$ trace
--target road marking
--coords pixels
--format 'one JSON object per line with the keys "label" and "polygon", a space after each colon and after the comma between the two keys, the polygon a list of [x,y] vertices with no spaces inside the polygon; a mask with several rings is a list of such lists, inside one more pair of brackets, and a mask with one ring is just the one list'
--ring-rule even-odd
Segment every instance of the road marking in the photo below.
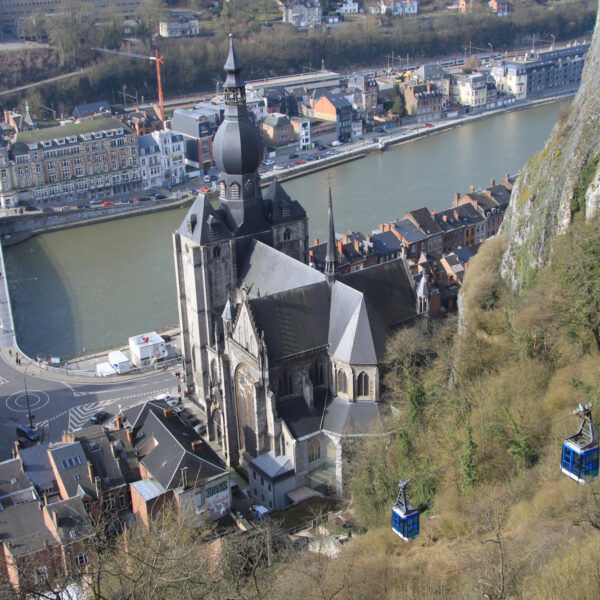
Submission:
{"label": "road marking", "polygon": [[0,377],[0,385],[1,385],[8,382],[9,380],[1,376]]}

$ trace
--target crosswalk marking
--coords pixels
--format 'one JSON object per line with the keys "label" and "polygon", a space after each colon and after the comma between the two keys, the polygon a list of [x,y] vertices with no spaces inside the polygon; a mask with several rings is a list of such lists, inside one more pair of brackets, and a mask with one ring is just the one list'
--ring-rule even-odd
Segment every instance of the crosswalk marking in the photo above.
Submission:
{"label": "crosswalk marking", "polygon": [[138,398],[149,400],[161,393],[171,391],[168,389],[163,389],[159,390],[155,390],[150,397],[145,393],[134,394],[127,396],[97,401],[85,404],[79,405],[69,409],[69,418],[68,431],[71,432],[84,426],[90,424],[89,420],[91,416],[100,410],[110,405],[115,405],[127,400]]}

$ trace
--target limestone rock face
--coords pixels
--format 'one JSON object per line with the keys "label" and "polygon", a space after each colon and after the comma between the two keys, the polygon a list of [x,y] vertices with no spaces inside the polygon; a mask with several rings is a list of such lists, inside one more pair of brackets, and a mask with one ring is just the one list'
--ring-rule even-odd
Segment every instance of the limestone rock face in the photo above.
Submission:
{"label": "limestone rock face", "polygon": [[544,148],[525,165],[512,193],[511,203],[503,224],[503,230],[509,233],[508,246],[502,262],[501,275],[515,292],[531,284],[549,254],[555,236],[565,232],[576,213],[584,213],[588,219],[597,212],[600,204],[600,92],[600,32],[597,17],[595,30],[583,73],[580,87],[569,109],[559,116],[558,122]]}

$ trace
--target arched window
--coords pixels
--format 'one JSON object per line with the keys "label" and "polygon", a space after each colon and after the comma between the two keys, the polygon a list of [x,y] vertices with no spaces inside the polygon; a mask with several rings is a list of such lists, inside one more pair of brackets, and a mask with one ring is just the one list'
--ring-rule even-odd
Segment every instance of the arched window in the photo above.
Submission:
{"label": "arched window", "polygon": [[227,188],[225,182],[222,181],[220,184],[219,196],[220,200],[226,200],[226,196]]}
{"label": "arched window", "polygon": [[220,257],[221,253],[221,249],[219,246],[215,246],[213,250],[213,257],[216,258]]}
{"label": "arched window", "polygon": [[215,358],[211,362],[211,375],[212,383],[213,385],[217,384],[218,380],[218,376],[217,365]]}
{"label": "arched window", "polygon": [[338,392],[345,393],[347,393],[347,380],[345,372],[343,370],[339,370],[337,374],[337,386]]}
{"label": "arched window", "polygon": [[317,360],[311,366],[309,375],[312,382],[314,386],[321,385],[324,383],[323,365]]}
{"label": "arched window", "polygon": [[357,382],[358,386],[357,392],[358,396],[370,396],[369,383],[369,376],[365,372],[361,372],[358,377],[358,381]]}
{"label": "arched window", "polygon": [[239,200],[240,194],[240,188],[239,184],[235,183],[232,183],[230,187],[230,199],[233,200]]}
{"label": "arched window", "polygon": [[292,233],[290,229],[288,227],[284,232],[284,233],[283,237],[285,241],[287,241],[291,240],[292,236]]}
{"label": "arched window", "polygon": [[285,372],[279,377],[279,391],[281,396],[289,395],[293,393],[293,379],[291,373]]}
{"label": "arched window", "polygon": [[310,443],[309,450],[309,462],[313,462],[319,459],[321,455],[321,449],[319,440],[314,440]]}

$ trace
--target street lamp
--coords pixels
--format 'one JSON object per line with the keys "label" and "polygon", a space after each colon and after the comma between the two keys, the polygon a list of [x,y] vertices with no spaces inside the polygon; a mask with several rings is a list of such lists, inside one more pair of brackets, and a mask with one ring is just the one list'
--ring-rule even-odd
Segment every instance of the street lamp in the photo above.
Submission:
{"label": "street lamp", "polygon": [[488,43],[488,45],[490,48],[491,53],[493,54],[493,45],[492,43]]}
{"label": "street lamp", "polygon": [[24,387],[28,414],[29,424],[30,428],[33,429],[33,417],[31,413],[30,405],[27,388],[26,381],[26,375],[28,368],[34,363],[30,362],[29,362],[24,371]]}

